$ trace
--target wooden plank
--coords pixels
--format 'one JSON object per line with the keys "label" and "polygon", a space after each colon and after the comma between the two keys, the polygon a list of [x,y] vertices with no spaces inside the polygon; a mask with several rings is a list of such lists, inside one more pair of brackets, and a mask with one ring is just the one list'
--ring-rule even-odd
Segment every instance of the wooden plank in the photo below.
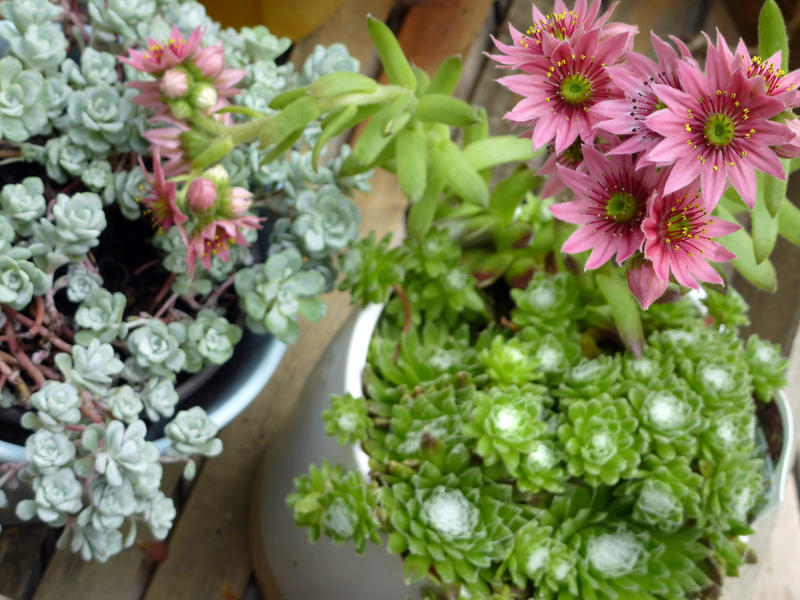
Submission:
{"label": "wooden plank", "polygon": [[443,60],[454,53],[466,56],[483,28],[492,5],[492,0],[420,0],[411,6],[398,34],[398,40],[412,63],[425,70],[429,75],[433,74]]}
{"label": "wooden plank", "polygon": [[[137,545],[154,539],[144,524],[140,529],[135,547],[112,557],[106,563],[84,562],[80,556],[66,549],[57,551],[50,561],[34,596],[34,600],[82,600],[91,599],[138,600],[144,592],[156,563]],[[180,486],[181,466],[176,464],[165,465],[164,475],[162,479],[162,490],[166,494],[174,497],[178,492]]]}
{"label": "wooden plank", "polygon": [[52,544],[55,531],[46,526],[38,524],[28,525],[5,526],[0,537],[0,598],[7,596],[15,600],[27,600],[31,595],[41,576],[47,546]]}

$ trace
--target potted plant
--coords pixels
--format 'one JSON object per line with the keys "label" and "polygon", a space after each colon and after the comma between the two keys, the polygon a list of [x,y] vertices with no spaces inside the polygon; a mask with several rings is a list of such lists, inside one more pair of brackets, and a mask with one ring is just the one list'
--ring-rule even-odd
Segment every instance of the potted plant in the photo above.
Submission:
{"label": "potted plant", "polygon": [[[786,41],[777,5],[767,2],[761,20],[762,60],[731,52],[721,37],[709,45],[704,72],[680,41],[675,49],[653,35],[659,64],[627,50],[635,28],[598,16],[599,3],[580,2],[569,12],[559,1],[553,14],[534,13],[534,25],[523,34],[512,28],[512,46],[497,42],[499,64],[523,71],[500,81],[525,97],[508,117],[530,128],[534,150],[552,144],[539,178],[526,164],[488,189],[491,165],[526,159],[517,140],[488,137],[480,109],[471,113],[447,95],[453,67],[446,64],[429,80],[409,66],[388,34],[374,36],[390,82],[409,85],[417,100],[406,105],[407,118],[393,105],[395,128],[367,125],[351,156],[368,157],[367,149],[383,143],[362,165],[393,168],[411,203],[407,239],[397,248],[372,236],[351,246],[341,259],[345,287],[357,302],[376,303],[355,319],[309,384],[306,403],[264,458],[260,535],[270,569],[264,576],[286,598],[408,596],[400,576],[429,598],[717,598],[723,578],[753,558],[743,539],[760,512],[780,491],[793,441],[787,405],[779,396],[786,365],[775,346],[754,336],[743,341],[736,332],[747,320],[745,304],[734,290],[723,291],[719,263],[729,261],[752,281],[769,285],[760,210],[775,224],[798,213],[782,201],[786,189],[760,172],[787,178],[776,153],[796,157],[795,73],[778,72],[781,55],[770,50]],[[274,492],[292,489],[287,504],[310,540],[330,538],[317,549],[290,532],[289,515]],[[733,213],[754,205],[752,238],[733,221]],[[401,557],[393,563],[379,550],[359,565],[357,557],[372,541]],[[313,408],[330,392],[335,394],[321,421]],[[446,126],[464,126],[459,147]],[[322,439],[323,431],[343,445],[338,451]],[[566,187],[572,193],[555,201],[546,197]],[[318,463],[290,483],[309,459]],[[333,549],[330,544],[353,543],[352,550]]]}
{"label": "potted plant", "polygon": [[[196,456],[214,456],[223,450],[216,432],[252,400],[276,368],[284,349],[299,336],[298,314],[313,321],[324,315],[323,293],[331,289],[337,272],[330,258],[357,235],[359,213],[350,199],[353,190],[367,188],[369,173],[348,176],[340,172],[349,147],[327,153],[317,102],[325,98],[334,109],[347,91],[336,81],[358,82],[358,64],[341,44],[317,48],[298,71],[279,60],[290,44],[260,27],[222,30],[195,1],[166,3],[93,0],[74,5],[39,0],[12,0],[0,6],[0,322],[0,462],[0,504],[10,504],[2,518],[37,519],[64,530],[58,543],[99,562],[133,544],[138,524],[145,523],[159,540],[167,537],[176,511],[160,488],[163,463],[183,462],[185,478],[194,477]],[[272,110],[268,103],[289,88],[308,89],[305,99]]]}

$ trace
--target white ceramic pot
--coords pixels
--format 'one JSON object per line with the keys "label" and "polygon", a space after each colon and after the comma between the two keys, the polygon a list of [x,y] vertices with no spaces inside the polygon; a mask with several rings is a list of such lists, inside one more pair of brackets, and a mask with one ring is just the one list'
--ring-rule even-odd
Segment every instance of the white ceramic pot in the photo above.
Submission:
{"label": "white ceramic pot", "polygon": [[[261,465],[254,489],[251,519],[251,549],[261,590],[272,600],[398,600],[418,597],[422,584],[408,586],[403,583],[402,561],[383,547],[368,543],[364,555],[356,554],[352,544],[334,545],[326,536],[311,544],[304,529],[295,526],[292,513],[286,502],[287,495],[293,491],[293,478],[307,472],[310,463],[320,464],[324,458],[332,464],[368,473],[368,458],[358,445],[340,446],[334,437],[326,435],[321,412],[330,407],[330,395],[349,393],[359,398],[362,394],[361,372],[366,362],[369,343],[384,305],[370,305],[347,321],[327,350],[309,379],[294,412],[272,443]],[[767,514],[783,500],[785,482],[789,474],[790,451],[793,446],[793,428],[789,405],[782,392],[776,399],[783,424],[783,448],[775,469],[768,504],[760,514],[754,526],[757,530]]]}

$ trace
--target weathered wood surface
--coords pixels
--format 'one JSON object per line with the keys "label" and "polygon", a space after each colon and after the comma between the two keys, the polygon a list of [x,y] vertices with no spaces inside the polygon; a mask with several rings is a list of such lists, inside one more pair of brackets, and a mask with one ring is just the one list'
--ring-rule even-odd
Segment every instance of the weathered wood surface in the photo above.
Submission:
{"label": "weathered wood surface", "polygon": [[[204,464],[173,529],[168,560],[158,565],[139,550],[133,550],[102,565],[86,564],[68,553],[56,553],[49,563],[44,562],[54,535],[41,525],[8,529],[0,536],[0,599],[23,600],[157,600],[256,599],[259,595],[252,585],[252,560],[248,546],[251,480],[272,433],[279,427],[298,398],[306,376],[351,310],[346,295],[337,292],[328,297],[328,316],[318,324],[303,323],[303,338],[288,350],[279,370],[254,403],[221,433],[226,452]],[[530,1],[504,0],[493,7],[489,0],[348,0],[329,21],[293,47],[292,60],[299,65],[318,43],[346,42],[351,54],[360,59],[363,73],[377,74],[377,64],[364,22],[367,11],[385,20],[393,7],[400,6],[399,39],[416,64],[432,73],[442,59],[457,52],[465,57],[464,79],[459,88],[460,96],[487,107],[493,133],[512,132],[501,118],[518,100],[493,80],[502,75],[481,53],[492,48],[486,34],[494,31],[503,41],[509,41],[506,25],[499,28],[492,18],[509,11],[508,19],[523,30],[531,23]],[[787,489],[787,501],[768,518],[777,525],[769,531],[751,591],[742,596],[742,588],[727,588],[725,600],[800,600],[800,513],[794,484]],[[793,337],[800,315],[796,292],[800,289],[799,249],[779,244],[774,257],[782,286],[777,295],[753,293],[737,281],[753,306],[753,329],[793,351],[789,394],[797,420],[800,415],[800,338]],[[719,26],[725,35],[735,37],[735,27],[723,0],[713,0],[707,13],[696,0],[623,0],[612,20],[637,22],[642,30],[636,50],[649,52],[649,28],[663,36],[672,32],[689,41],[695,38],[693,29],[700,25],[710,31]],[[400,231],[405,204],[393,176],[379,171],[374,177],[372,194],[359,194],[356,200],[362,211],[362,235],[373,228],[380,234]],[[796,182],[789,198],[800,199],[800,182]],[[538,3],[544,11],[551,5],[547,0]]]}

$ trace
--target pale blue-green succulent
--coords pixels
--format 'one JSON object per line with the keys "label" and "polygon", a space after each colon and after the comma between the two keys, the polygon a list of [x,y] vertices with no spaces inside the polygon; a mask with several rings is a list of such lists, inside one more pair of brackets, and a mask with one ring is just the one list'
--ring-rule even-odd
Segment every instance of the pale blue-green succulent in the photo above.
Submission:
{"label": "pale blue-green succulent", "polygon": [[185,339],[185,326],[179,323],[172,323],[168,326],[160,320],[152,319],[129,334],[127,340],[129,350],[136,363],[156,376],[165,377],[174,381],[177,372],[183,368],[186,359],[184,351],[180,347]]}
{"label": "pale blue-green succulent", "polygon": [[88,345],[95,337],[102,342],[110,342],[118,337],[124,337],[126,330],[122,322],[126,301],[125,295],[119,292],[112,293],[102,288],[96,288],[87,294],[75,313],[75,321],[82,329],[75,334],[75,339],[79,344]]}
{"label": "pale blue-green succulent", "polygon": [[106,400],[109,409],[114,418],[127,423],[131,423],[138,420],[140,414],[144,407],[140,394],[128,385],[111,388]]}
{"label": "pale blue-green succulent", "polygon": [[360,215],[357,207],[334,186],[326,185],[317,190],[302,190],[295,199],[294,204],[299,214],[292,223],[292,231],[301,242],[304,252],[310,257],[319,257],[336,253],[357,238]]}
{"label": "pale blue-green succulent", "polygon": [[6,30],[4,36],[10,45],[10,52],[29,68],[38,71],[53,70],[59,66],[65,58],[68,43],[59,26],[51,22],[31,23],[23,33],[13,29]]}
{"label": "pale blue-green succulent", "polygon": [[76,303],[82,302],[90,292],[102,285],[103,281],[100,274],[79,263],[71,263],[68,268],[67,276],[68,280],[67,291],[67,296],[70,301]]}
{"label": "pale blue-green succulent", "polygon": [[218,428],[201,407],[196,406],[186,410],[180,411],[165,428],[165,433],[172,443],[170,451],[184,455],[199,454],[210,457],[215,456],[222,452],[222,442],[216,436]]}
{"label": "pale blue-green succulent", "polygon": [[4,185],[0,194],[0,206],[3,212],[3,216],[10,221],[19,236],[29,236],[32,231],[32,224],[45,214],[46,206],[44,195],[44,184],[39,177],[25,177],[20,183]]}
{"label": "pale blue-green succulent", "polygon": [[86,169],[92,157],[92,153],[88,148],[74,142],[66,135],[48,139],[45,145],[44,153],[41,158],[45,166],[48,177],[59,183],[65,183],[69,176],[77,177]]}
{"label": "pale blue-green succulent", "polygon": [[[37,411],[35,419],[39,422],[34,425],[41,427],[57,429],[63,424],[77,424],[81,418],[81,412],[80,408],[83,402],[76,388],[69,383],[49,380],[31,396],[31,403]],[[28,414],[33,416],[32,412],[23,416],[23,422]]]}
{"label": "pale blue-green succulent", "polygon": [[21,142],[40,132],[47,124],[48,120],[43,92],[44,79],[38,71],[32,70],[24,70],[21,62],[13,57],[7,56],[0,59],[0,137],[16,142]]}
{"label": "pale blue-green succulent", "polygon": [[273,254],[267,259],[266,263],[243,269],[237,273],[235,285],[241,304],[247,315],[248,326],[256,331],[269,331],[286,343],[293,343],[299,336],[299,327],[294,319],[299,314],[312,321],[318,320],[324,315],[325,305],[322,300],[316,297],[325,287],[325,279],[319,272],[303,269],[302,255],[296,250],[288,249]]}
{"label": "pale blue-green succulent", "polygon": [[13,224],[4,216],[0,214],[0,253],[5,254],[12,246],[12,244],[17,234],[16,233]]}
{"label": "pale blue-green succulent", "polygon": [[25,248],[16,247],[9,250],[6,255],[0,257],[0,303],[6,304],[17,311],[26,307],[31,301],[33,297],[42,295],[50,288],[50,281],[49,277],[28,260],[29,253]]}
{"label": "pale blue-green succulent", "polygon": [[116,86],[100,85],[85,88],[72,94],[69,99],[67,107],[67,114],[70,120],[69,138],[75,143],[87,147],[95,154],[108,152],[112,146],[122,146],[131,134],[127,122],[133,111],[133,105],[128,94],[121,95]]}
{"label": "pale blue-green succulent", "polygon": [[116,67],[118,62],[113,55],[107,52],[98,51],[91,47],[87,47],[82,53],[78,63],[68,58],[60,68],[67,76],[70,82],[78,87],[110,85],[116,83],[118,79]]}
{"label": "pale blue-green succulent", "polygon": [[30,520],[35,516],[42,521],[56,527],[63,525],[69,515],[78,513],[83,506],[82,498],[83,486],[70,468],[61,468],[45,473],[42,477],[35,480],[34,487],[34,498],[21,500],[17,505],[16,512],[17,516],[24,520]]}
{"label": "pale blue-green succulent", "polygon": [[122,35],[129,39],[137,39],[140,38],[134,28],[139,24],[145,22],[154,16],[156,9],[156,0],[144,0],[133,3],[122,0],[89,0],[87,8],[92,20],[93,26],[102,31]]}
{"label": "pale blue-green succulent", "polygon": [[65,380],[80,388],[82,388],[101,396],[106,394],[114,376],[121,372],[125,366],[117,357],[114,349],[109,343],[102,343],[97,339],[93,339],[87,347],[75,344],[71,355],[66,353],[60,353],[55,356],[55,363],[64,376]]}
{"label": "pale blue-green succulent", "polygon": [[171,417],[174,413],[179,397],[174,384],[170,379],[162,377],[153,377],[146,382],[141,392],[147,416],[151,421],[157,421],[163,417]]}
{"label": "pale blue-green succulent", "polygon": [[0,15],[12,22],[18,31],[25,32],[31,25],[53,20],[61,15],[63,8],[49,0],[13,0],[0,3]]}

